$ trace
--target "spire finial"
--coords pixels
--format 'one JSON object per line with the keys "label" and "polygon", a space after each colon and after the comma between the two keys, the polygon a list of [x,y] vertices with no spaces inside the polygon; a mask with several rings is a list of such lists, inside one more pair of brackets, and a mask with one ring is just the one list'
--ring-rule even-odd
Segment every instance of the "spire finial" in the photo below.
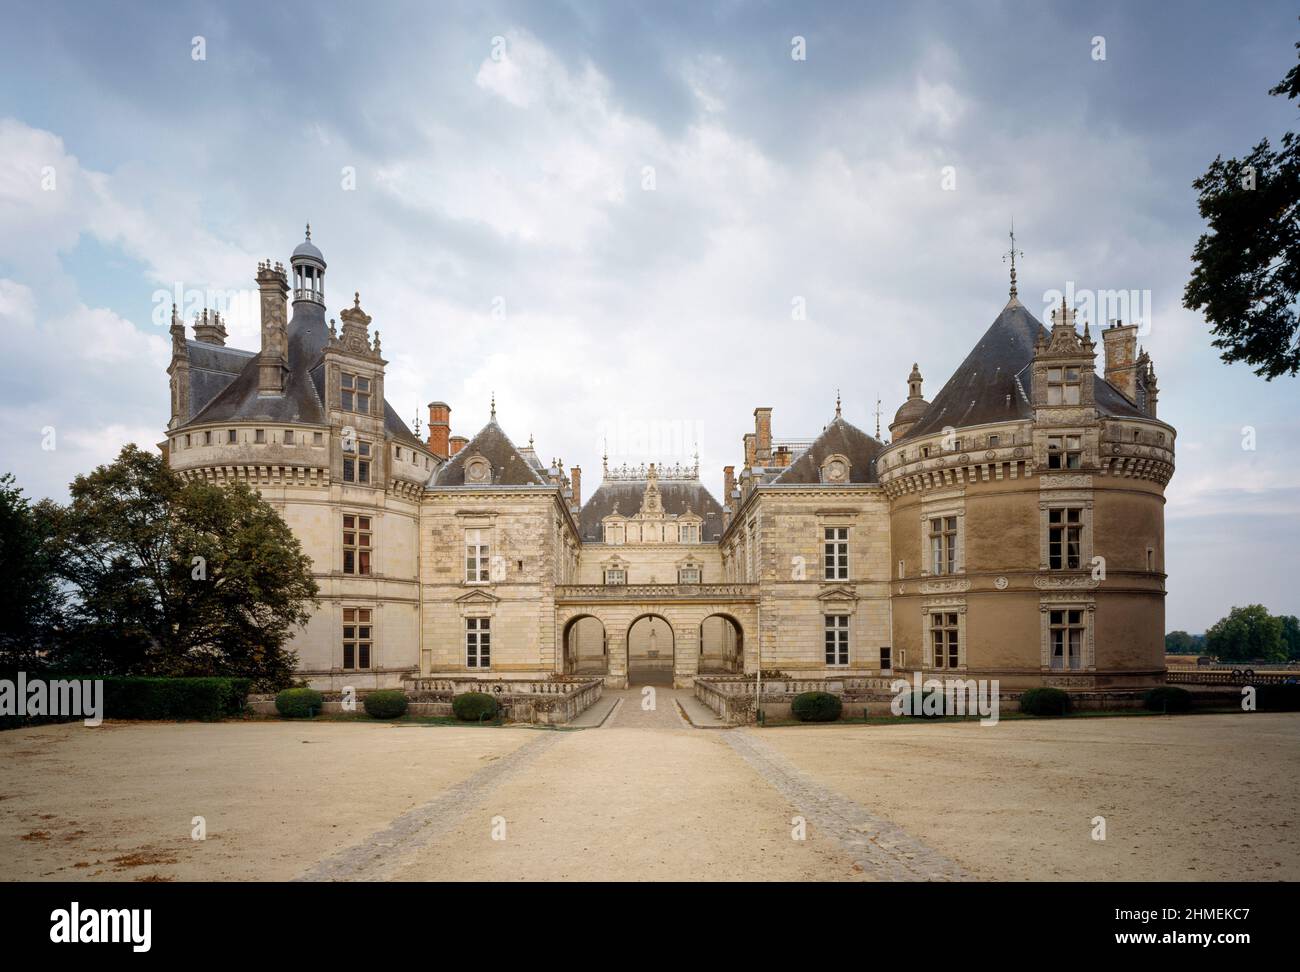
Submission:
{"label": "spire finial", "polygon": [[607,435],[603,440],[603,444],[602,467],[604,476],[608,477],[608,448]]}
{"label": "spire finial", "polygon": [[837,418],[841,418],[841,400],[840,391],[837,387],[836,407],[835,412]]}
{"label": "spire finial", "polygon": [[310,222],[308,222],[306,225],[306,240],[310,242],[311,236]]}
{"label": "spire finial", "polygon": [[1017,299],[1017,280],[1015,262],[1017,254],[1023,258],[1023,251],[1018,250],[1015,244],[1014,225],[1014,220],[1012,219],[1009,233],[1010,243],[1010,249],[1004,256],[1004,263],[1009,257],[1010,265],[1010,283],[1009,296],[1013,299]]}
{"label": "spire finial", "polygon": [[354,291],[354,307],[360,310],[359,291]]}
{"label": "spire finial", "polygon": [[491,420],[495,421],[496,417],[495,393],[494,390],[491,394],[490,415]]}
{"label": "spire finial", "polygon": [[875,411],[876,425],[876,437],[879,441],[881,434],[880,427],[881,413],[882,415],[881,408],[882,401],[878,394]]}

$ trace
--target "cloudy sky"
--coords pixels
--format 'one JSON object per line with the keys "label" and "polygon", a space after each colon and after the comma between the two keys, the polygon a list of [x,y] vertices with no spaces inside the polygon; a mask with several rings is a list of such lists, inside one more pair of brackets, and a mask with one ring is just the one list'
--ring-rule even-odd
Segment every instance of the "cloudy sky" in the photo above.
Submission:
{"label": "cloudy sky", "polygon": [[[810,437],[832,416],[838,388],[849,420],[871,431],[878,395],[888,424],[917,360],[931,398],[1006,302],[1007,225],[1016,221],[1021,299],[1043,319],[1051,291],[1137,291],[1161,385],[1161,416],[1178,427],[1178,470],[1168,490],[1168,627],[1200,631],[1238,603],[1300,614],[1300,471],[1297,379],[1266,381],[1217,359],[1201,318],[1180,308],[1199,224],[1191,182],[1211,161],[1295,126],[1296,106],[1265,93],[1293,65],[1300,28],[1291,3],[1017,4],[704,3],[242,4],[63,4],[7,3],[0,50],[0,463],[32,494],[62,497],[73,475],[111,458],[124,442],[157,443],[168,419],[166,293],[229,295],[232,344],[256,348],[254,264],[265,257],[287,261],[308,220],[329,263],[325,295],[334,316],[358,289],[389,357],[388,398],[409,421],[433,398],[453,405],[453,431],[471,436],[486,420],[493,391],[502,425],[521,444],[534,434],[541,456],[583,466],[590,494],[607,438],[612,461],[688,460],[698,442],[706,482],[716,492],[758,405],[772,406],[777,437]],[[1256,449],[1243,449],[1243,427],[1255,429]]]}

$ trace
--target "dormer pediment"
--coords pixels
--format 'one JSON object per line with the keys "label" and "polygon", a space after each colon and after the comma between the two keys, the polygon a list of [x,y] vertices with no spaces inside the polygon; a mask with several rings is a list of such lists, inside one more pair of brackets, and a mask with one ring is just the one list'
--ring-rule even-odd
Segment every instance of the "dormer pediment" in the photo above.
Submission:
{"label": "dormer pediment", "polygon": [[489,592],[481,589],[474,589],[455,599],[461,606],[478,605],[489,605],[496,604],[500,599]]}

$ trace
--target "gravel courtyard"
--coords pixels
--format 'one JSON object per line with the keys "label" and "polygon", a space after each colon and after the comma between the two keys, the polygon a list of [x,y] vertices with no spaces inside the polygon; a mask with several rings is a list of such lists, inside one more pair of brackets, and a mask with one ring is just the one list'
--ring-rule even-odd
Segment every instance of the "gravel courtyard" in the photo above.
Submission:
{"label": "gravel courtyard", "polygon": [[[680,716],[672,690],[660,689],[656,711],[642,711],[638,692],[615,693],[619,704],[600,728],[566,731],[377,724],[364,722],[64,725],[0,733],[0,880],[520,880],[940,880],[991,879],[1172,880],[1300,880],[1300,714],[1258,714],[1004,722],[994,728],[963,724],[771,728],[764,730],[694,729]],[[1105,817],[1106,840],[1092,839],[1096,816]],[[204,817],[206,840],[193,840],[194,817]]]}

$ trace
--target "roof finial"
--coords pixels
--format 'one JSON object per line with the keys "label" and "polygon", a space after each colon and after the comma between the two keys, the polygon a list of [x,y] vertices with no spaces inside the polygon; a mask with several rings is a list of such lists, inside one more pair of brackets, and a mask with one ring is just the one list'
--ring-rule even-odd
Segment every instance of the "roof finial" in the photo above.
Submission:
{"label": "roof finial", "polygon": [[311,235],[310,223],[308,222],[306,225],[306,240],[310,241]]}
{"label": "roof finial", "polygon": [[1010,284],[1009,295],[1011,299],[1017,299],[1017,280],[1015,264],[1017,253],[1023,258],[1023,251],[1018,251],[1015,244],[1014,227],[1014,220],[1012,219],[1009,233],[1010,241],[1010,248],[1007,254],[1004,254],[1004,262],[1009,256],[1010,264]]}
{"label": "roof finial", "polygon": [[603,446],[602,467],[604,476],[608,477],[608,448],[607,435],[603,440]]}
{"label": "roof finial", "polygon": [[880,440],[881,432],[880,430],[881,408],[882,401],[878,394],[875,411],[876,425],[876,436],[877,440]]}
{"label": "roof finial", "polygon": [[841,418],[841,400],[840,391],[837,387],[836,410],[835,408],[836,418]]}
{"label": "roof finial", "polygon": [[494,390],[491,394],[490,415],[490,420],[495,421],[496,417],[495,393]]}

